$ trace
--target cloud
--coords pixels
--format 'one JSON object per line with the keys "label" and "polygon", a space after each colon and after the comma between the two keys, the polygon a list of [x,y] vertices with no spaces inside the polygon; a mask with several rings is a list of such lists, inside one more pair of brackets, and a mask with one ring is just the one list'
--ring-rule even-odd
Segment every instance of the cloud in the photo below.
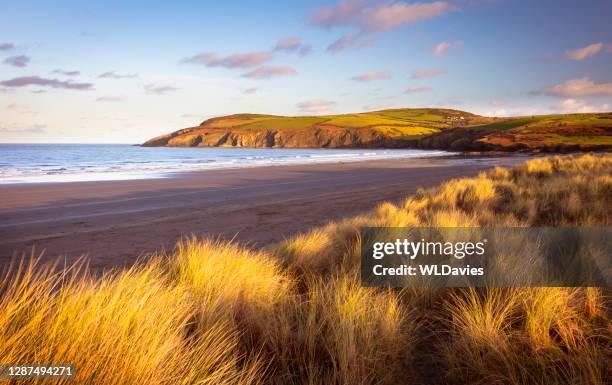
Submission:
{"label": "cloud", "polygon": [[248,88],[243,91],[244,94],[252,94],[258,91],[258,87],[250,87],[252,88]]}
{"label": "cloud", "polygon": [[403,24],[413,23],[430,19],[440,16],[457,9],[456,6],[444,1],[438,1],[431,3],[418,3],[408,4],[403,2],[399,2],[392,4],[385,4],[371,10],[366,10],[361,25],[364,30],[371,31],[383,31],[393,29]]}
{"label": "cloud", "polygon": [[15,48],[15,45],[11,43],[0,43],[0,51],[5,51],[3,52],[9,51]]}
{"label": "cloud", "polygon": [[364,36],[363,34],[357,33],[350,33],[339,38],[327,47],[327,51],[333,53],[337,53],[353,47],[360,48],[368,48],[373,46],[374,42],[373,38]]}
{"label": "cloud", "polygon": [[12,56],[5,59],[3,63],[11,65],[13,66],[22,68],[27,66],[30,61],[30,57],[29,57],[25,55],[19,55],[15,56]]}
{"label": "cloud", "polygon": [[310,20],[313,24],[328,28],[336,26],[345,25],[352,23],[358,14],[363,11],[363,6],[362,2],[342,0],[340,0],[337,5],[329,6],[324,7],[311,13]]}
{"label": "cloud", "polygon": [[72,82],[71,80],[63,81],[56,79],[43,78],[38,76],[27,76],[25,77],[19,77],[8,80],[2,81],[1,80],[0,85],[7,87],[23,87],[32,85],[60,89],[83,90],[89,90],[93,89],[93,83],[86,83]]}
{"label": "cloud", "polygon": [[263,79],[274,78],[272,77],[287,75],[296,75],[297,73],[293,68],[286,66],[261,66],[249,72],[242,74],[241,76],[246,78]]}
{"label": "cloud", "polygon": [[595,112],[599,110],[597,107],[589,104],[586,101],[577,99],[570,98],[563,100],[560,104],[549,107],[553,110],[564,113],[582,113]]}
{"label": "cloud", "polygon": [[45,132],[46,125],[40,124],[36,124],[28,127],[18,128],[14,128],[0,127],[0,132],[3,133],[25,133],[42,134],[46,132],[46,130]]}
{"label": "cloud", "polygon": [[256,67],[272,59],[272,55],[268,52],[251,52],[247,53],[242,53],[234,54],[224,57],[219,57],[213,53],[202,53],[181,60],[181,63],[186,63],[202,65],[209,67],[216,67],[218,66],[228,68],[247,68]]}
{"label": "cloud", "polygon": [[310,14],[310,20],[313,24],[328,28],[346,25],[353,25],[362,31],[375,32],[387,31],[398,27],[404,24],[409,24],[434,18],[458,9],[455,5],[442,1],[438,1],[430,3],[416,3],[410,4],[401,1],[393,3],[389,2],[375,4],[365,1],[352,1],[340,0],[337,5],[324,7]]}
{"label": "cloud", "polygon": [[54,74],[58,74],[66,76],[76,76],[80,75],[80,71],[72,70],[67,70],[57,69],[52,72]]}
{"label": "cloud", "polygon": [[17,113],[32,115],[36,114],[35,112],[31,110],[26,106],[21,105],[16,103],[11,103],[7,105],[6,109]]}
{"label": "cloud", "polygon": [[138,77],[138,74],[120,74],[113,72],[115,71],[109,71],[111,72],[106,72],[101,74],[97,76],[98,78],[119,79],[125,79],[134,78]]}
{"label": "cloud", "polygon": [[612,105],[608,104],[609,103],[598,105],[590,104],[583,100],[570,98],[564,100],[556,105],[550,106],[550,109],[556,112],[561,113],[582,113],[603,112],[607,112],[612,109]]}
{"label": "cloud", "polygon": [[420,93],[431,92],[433,89],[431,87],[421,86],[409,86],[405,91],[404,93]]}
{"label": "cloud", "polygon": [[324,114],[330,112],[330,108],[336,104],[336,103],[332,101],[320,100],[312,100],[308,101],[301,102],[296,104],[300,111],[304,113],[317,114]]}
{"label": "cloud", "polygon": [[384,70],[386,71],[383,71],[371,72],[352,77],[351,79],[355,81],[364,82],[381,79],[389,78],[391,74],[389,73],[391,72]]}
{"label": "cloud", "polygon": [[96,99],[96,101],[101,102],[115,102],[124,100],[124,97],[118,96],[101,96]]}
{"label": "cloud", "polygon": [[366,105],[362,107],[362,110],[365,111],[377,111],[384,110],[392,108],[392,106],[388,104],[369,104],[371,105]]}
{"label": "cloud", "polygon": [[159,86],[155,84],[146,84],[148,85],[144,85],[144,88],[147,93],[159,95],[163,95],[169,92],[177,91],[179,88],[174,87],[170,86]]}
{"label": "cloud", "polygon": [[179,116],[182,118],[197,118],[199,119],[203,117],[204,116],[200,114],[196,114],[186,113]]}
{"label": "cloud", "polygon": [[559,97],[570,97],[568,98],[583,96],[612,96],[612,82],[600,83],[596,83],[589,77],[580,78],[569,80],[561,84],[546,88],[543,92],[549,95]]}
{"label": "cloud", "polygon": [[274,49],[275,51],[296,52],[303,56],[304,56],[312,52],[312,46],[308,44],[302,44],[300,37],[290,36],[289,37],[285,37],[279,40],[276,45]]}
{"label": "cloud", "polygon": [[411,76],[412,79],[429,78],[435,77],[440,75],[444,73],[444,71],[440,69],[428,69],[426,70],[418,70],[413,72]]}
{"label": "cloud", "polygon": [[565,53],[565,57],[571,60],[580,61],[595,55],[599,52],[604,48],[604,44],[601,42],[597,43],[594,43],[578,49],[567,51]]}
{"label": "cloud", "polygon": [[438,43],[434,49],[433,48],[432,55],[435,57],[440,57],[444,55],[447,51],[454,49],[459,49],[463,47],[463,42],[461,41],[449,42],[443,41],[439,43]]}

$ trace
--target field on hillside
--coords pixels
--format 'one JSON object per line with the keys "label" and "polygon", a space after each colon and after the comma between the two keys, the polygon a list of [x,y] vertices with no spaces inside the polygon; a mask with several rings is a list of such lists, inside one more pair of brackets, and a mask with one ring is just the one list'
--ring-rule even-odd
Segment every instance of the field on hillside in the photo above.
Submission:
{"label": "field on hillside", "polygon": [[481,142],[504,146],[523,145],[529,147],[539,147],[574,144],[579,145],[612,145],[612,113],[607,113],[595,114],[546,115],[529,117],[524,117],[477,127],[480,130],[486,130],[491,133],[483,138]]}
{"label": "field on hillside", "polygon": [[[612,113],[598,113],[530,116],[507,118],[490,118],[456,110],[423,108],[419,109],[395,109],[353,114],[318,116],[299,116],[295,117],[251,114],[238,114],[209,119],[196,126],[152,139],[144,145],[196,146],[204,144],[208,146],[279,147],[358,147],[362,146],[415,147],[467,151],[473,150],[534,151],[567,152],[603,149],[612,147]],[[270,133],[284,137],[291,137],[290,140],[269,140]],[[346,140],[347,133],[353,136],[352,140]],[[320,139],[323,131],[324,137],[333,139]],[[234,139],[228,141],[228,135]]]}
{"label": "field on hillside", "polygon": [[285,128],[294,129],[300,129],[315,128],[321,126],[343,128],[373,128],[395,138],[411,138],[436,132],[445,128],[488,122],[494,120],[459,111],[444,109],[397,109],[355,114],[287,117],[283,116],[243,114],[211,119],[202,123],[200,127],[213,128],[238,128],[265,129],[269,130]]}
{"label": "field on hillside", "polygon": [[437,188],[418,192],[398,204],[385,203],[370,213],[331,224],[259,251],[213,240],[186,239],[174,251],[124,270],[93,277],[82,264],[69,267],[38,266],[36,261],[24,261],[6,273],[0,284],[0,363],[75,364],[77,380],[58,380],[53,383],[104,384],[317,384],[607,384],[611,383],[612,329],[609,290],[596,288],[446,289],[378,289],[359,286],[359,228],[367,226],[488,226],[612,226],[612,154],[534,159],[512,169],[498,168],[474,178],[453,180]]}

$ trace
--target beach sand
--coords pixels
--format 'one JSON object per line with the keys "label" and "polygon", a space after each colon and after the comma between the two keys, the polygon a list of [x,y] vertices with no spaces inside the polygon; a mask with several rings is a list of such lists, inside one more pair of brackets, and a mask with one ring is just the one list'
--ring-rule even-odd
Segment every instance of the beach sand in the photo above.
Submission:
{"label": "beach sand", "polygon": [[499,158],[391,160],[333,164],[281,166],[203,171],[178,174],[168,178],[113,181],[0,185],[0,267],[8,265],[14,257],[44,254],[43,262],[62,256],[69,263],[84,255],[93,269],[128,266],[147,254],[163,249],[170,250],[182,236],[194,235],[234,239],[251,247],[259,247],[340,218],[359,214],[374,208],[383,201],[397,201],[413,193],[419,188],[436,186],[448,179],[473,175],[497,165],[508,166],[526,160],[521,156]]}

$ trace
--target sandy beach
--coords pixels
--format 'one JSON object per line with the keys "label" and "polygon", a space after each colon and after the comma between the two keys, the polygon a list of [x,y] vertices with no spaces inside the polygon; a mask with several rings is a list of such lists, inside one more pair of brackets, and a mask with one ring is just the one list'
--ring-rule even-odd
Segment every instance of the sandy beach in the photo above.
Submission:
{"label": "sandy beach", "polygon": [[261,246],[340,218],[365,212],[383,201],[397,201],[421,188],[435,186],[448,179],[473,175],[497,165],[507,166],[524,161],[525,157],[496,158],[393,160],[347,163],[265,167],[206,171],[177,174],[167,178],[142,180],[0,185],[0,265],[5,266],[16,256],[44,253],[43,261],[63,256],[70,262],[83,255],[87,256],[91,267],[97,269],[130,265],[141,256],[163,249],[172,249],[178,239],[187,235],[208,236],[232,239],[251,246]]}

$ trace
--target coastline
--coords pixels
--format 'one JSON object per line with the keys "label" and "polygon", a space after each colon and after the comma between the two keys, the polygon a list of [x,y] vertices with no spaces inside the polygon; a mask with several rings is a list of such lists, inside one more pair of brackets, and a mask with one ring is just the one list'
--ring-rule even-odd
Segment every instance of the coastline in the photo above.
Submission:
{"label": "coastline", "polygon": [[0,144],[0,148],[10,160],[11,165],[5,164],[0,165],[0,185],[6,185],[24,183],[40,183],[102,181],[163,178],[184,172],[277,166],[358,162],[380,160],[414,159],[449,156],[456,153],[436,150],[373,148],[348,149],[300,148],[210,148],[206,149],[198,148],[138,147],[123,144],[97,145],[63,144],[5,145]]}
{"label": "coastline", "polygon": [[44,252],[44,261],[63,256],[70,263],[85,254],[93,269],[102,269],[132,265],[140,256],[162,249],[172,249],[176,241],[191,234],[231,239],[256,247],[279,241],[292,235],[343,217],[357,215],[373,208],[383,201],[395,202],[415,192],[418,188],[433,187],[449,179],[470,176],[498,165],[508,166],[527,160],[526,156],[506,157],[430,158],[254,167],[174,173],[169,178],[84,182],[10,184],[0,186],[0,192],[4,198],[0,203],[0,265],[7,266],[14,257]]}

